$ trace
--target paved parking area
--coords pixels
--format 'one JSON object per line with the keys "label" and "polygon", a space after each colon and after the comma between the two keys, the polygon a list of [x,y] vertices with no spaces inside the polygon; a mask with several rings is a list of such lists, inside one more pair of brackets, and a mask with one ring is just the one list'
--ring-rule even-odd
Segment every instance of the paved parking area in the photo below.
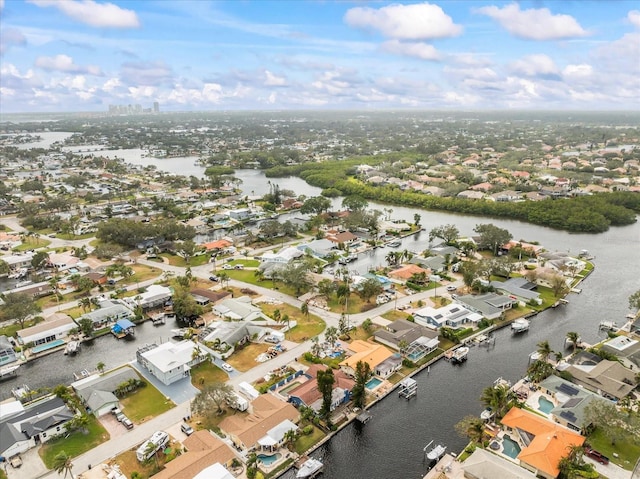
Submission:
{"label": "paved parking area", "polygon": [[98,417],[99,421],[105,428],[109,434],[111,439],[119,437],[123,435],[128,431],[122,423],[118,422],[114,415],[110,413],[108,413]]}
{"label": "paved parking area", "polygon": [[141,375],[158,389],[164,396],[169,398],[176,404],[180,404],[192,400],[199,391],[190,383],[190,378],[186,377],[168,386],[164,384],[139,365],[137,361],[133,361],[129,364],[138,371]]}
{"label": "paved parking area", "polygon": [[23,463],[21,467],[16,469],[5,462],[1,467],[6,467],[6,471],[8,479],[32,479],[41,476],[47,472],[47,470],[38,453],[38,448],[34,448],[20,454]]}

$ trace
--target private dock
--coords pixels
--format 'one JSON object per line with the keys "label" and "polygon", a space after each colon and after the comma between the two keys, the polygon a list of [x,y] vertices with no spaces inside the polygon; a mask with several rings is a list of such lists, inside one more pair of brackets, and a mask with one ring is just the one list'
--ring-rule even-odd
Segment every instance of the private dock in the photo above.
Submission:
{"label": "private dock", "polygon": [[412,377],[407,377],[402,380],[399,384],[400,389],[399,390],[399,396],[406,398],[404,399],[409,399],[417,394],[417,381],[411,378]]}
{"label": "private dock", "polygon": [[361,412],[356,418],[361,424],[366,424],[372,417],[371,413],[369,413],[369,412],[365,410]]}

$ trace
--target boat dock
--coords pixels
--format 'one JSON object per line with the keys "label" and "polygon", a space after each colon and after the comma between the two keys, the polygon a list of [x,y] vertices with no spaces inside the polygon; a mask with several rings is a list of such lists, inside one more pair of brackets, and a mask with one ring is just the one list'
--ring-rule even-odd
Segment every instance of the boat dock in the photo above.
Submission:
{"label": "boat dock", "polygon": [[400,396],[406,399],[409,399],[417,394],[417,381],[410,377],[405,377],[399,384],[399,396]]}
{"label": "boat dock", "polygon": [[366,424],[370,419],[371,421],[372,415],[367,410],[363,410],[356,418],[361,424]]}

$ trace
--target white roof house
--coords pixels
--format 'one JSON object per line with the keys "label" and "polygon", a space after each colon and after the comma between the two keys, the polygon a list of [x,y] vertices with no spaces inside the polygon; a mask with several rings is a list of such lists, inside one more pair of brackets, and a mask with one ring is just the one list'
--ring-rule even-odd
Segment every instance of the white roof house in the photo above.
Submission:
{"label": "white roof house", "polygon": [[261,260],[264,263],[287,263],[296,258],[300,257],[305,254],[297,248],[293,247],[287,247],[276,253],[267,252],[262,255]]}
{"label": "white roof house", "polygon": [[266,435],[259,439],[258,443],[263,450],[271,451],[275,448],[276,450],[284,441],[285,435],[290,430],[297,431],[298,427],[297,425],[288,419],[285,420],[267,431]]}
{"label": "white roof house", "polygon": [[225,468],[219,463],[215,463],[207,467],[197,474],[193,479],[234,479],[234,476]]}
{"label": "white roof house", "polygon": [[446,326],[454,328],[459,327],[466,323],[477,323],[482,319],[482,315],[471,311],[459,304],[453,303],[440,308],[426,307],[419,310],[414,313],[414,318],[416,323],[430,328],[437,329],[443,326]]}
{"label": "white roof house", "polygon": [[36,346],[55,341],[67,336],[71,329],[77,328],[77,324],[68,315],[61,313],[57,313],[51,320],[47,320],[30,327],[18,331],[17,336],[18,342],[22,344],[27,344],[32,343]]}
{"label": "white roof house", "polygon": [[[199,348],[193,341],[187,340],[177,343],[168,342],[160,345],[148,345],[138,350],[136,354],[137,362],[162,382],[167,385],[189,376],[191,367],[203,361],[206,357],[206,353]],[[193,353],[197,350],[197,354]]]}
{"label": "white roof house", "polygon": [[173,296],[170,288],[160,285],[153,284],[149,286],[145,292],[138,295],[139,297],[138,303],[143,309],[147,309],[163,305],[167,301]]}

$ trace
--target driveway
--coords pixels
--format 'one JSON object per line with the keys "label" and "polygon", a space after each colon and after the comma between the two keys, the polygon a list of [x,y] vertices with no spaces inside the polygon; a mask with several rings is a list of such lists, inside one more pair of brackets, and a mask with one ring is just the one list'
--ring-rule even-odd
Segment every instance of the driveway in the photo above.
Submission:
{"label": "driveway", "polygon": [[195,397],[199,390],[191,384],[189,377],[186,377],[169,385],[164,384],[139,365],[136,360],[129,363],[129,364],[138,371],[141,375],[158,389],[164,396],[169,398],[176,404],[180,404],[191,401]]}
{"label": "driveway", "polygon": [[19,455],[21,456],[23,464],[20,468],[14,469],[12,466],[5,462],[0,467],[6,468],[7,475],[8,479],[30,479],[38,477],[46,473],[47,469],[45,466],[38,453],[38,448],[33,448]]}
{"label": "driveway", "polygon": [[585,462],[593,465],[598,473],[605,477],[609,479],[630,479],[632,473],[616,465],[611,462],[609,464],[605,465],[599,463],[590,458],[585,455],[583,457]]}
{"label": "driveway", "polygon": [[107,431],[109,433],[110,439],[114,439],[119,437],[123,435],[128,431],[123,424],[119,422],[113,414],[108,413],[98,417],[99,421]]}

